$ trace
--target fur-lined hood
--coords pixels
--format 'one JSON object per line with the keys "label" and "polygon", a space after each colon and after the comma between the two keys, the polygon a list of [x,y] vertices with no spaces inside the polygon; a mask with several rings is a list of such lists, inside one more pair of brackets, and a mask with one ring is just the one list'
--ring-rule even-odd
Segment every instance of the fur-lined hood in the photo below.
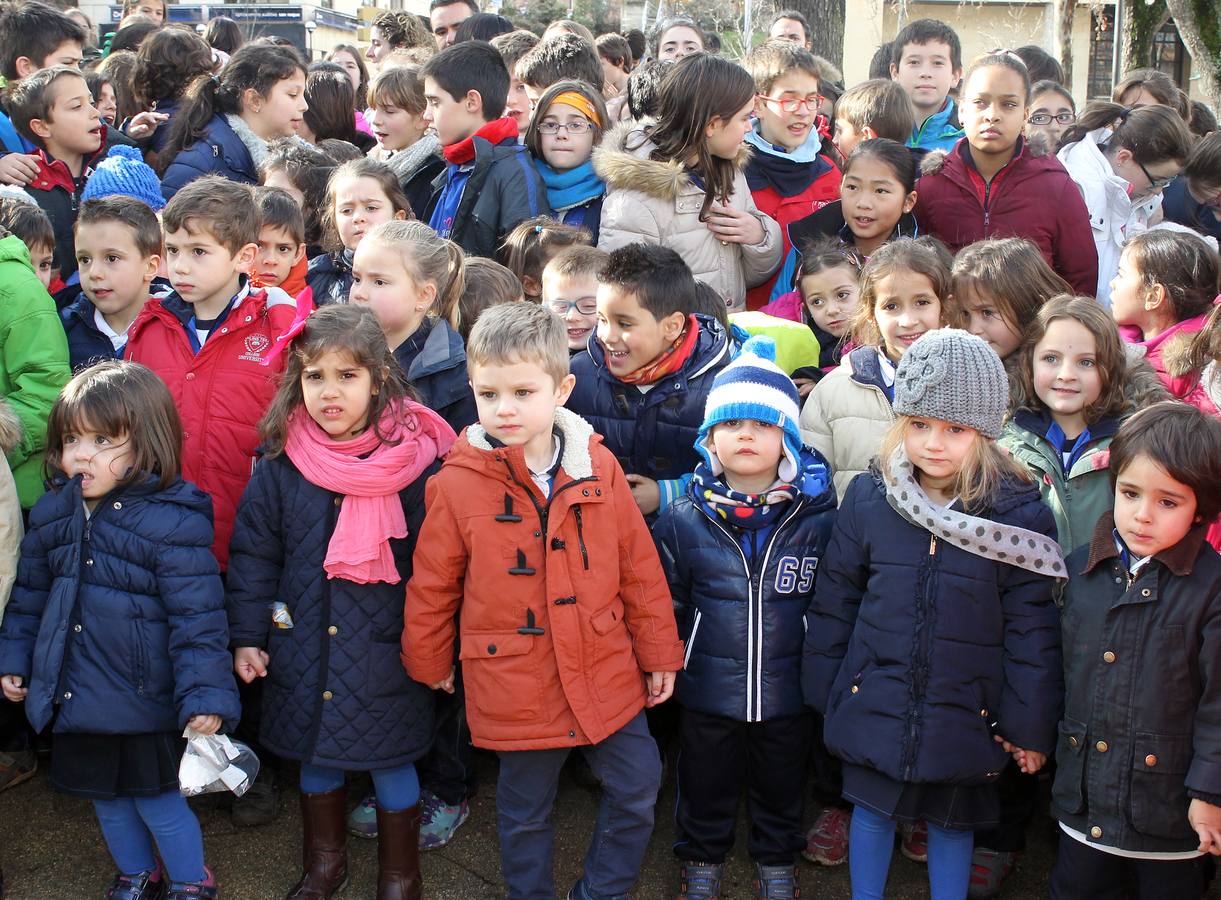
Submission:
{"label": "fur-lined hood", "polygon": [[[678,160],[658,161],[648,157],[657,146],[646,136],[653,123],[630,121],[619,124],[606,134],[600,146],[593,151],[594,170],[605,182],[608,190],[636,190],[656,199],[673,201],[683,194],[701,190],[695,186],[686,167]],[[739,171],[744,169],[753,151],[744,141],[734,162]]]}
{"label": "fur-lined hood", "polygon": [[7,455],[10,451],[20,443],[24,433],[20,420],[8,403],[0,398],[0,451]]}
{"label": "fur-lined hood", "polygon": [[[957,147],[953,150],[932,150],[925,154],[919,165],[919,176],[932,175],[938,174],[943,169],[947,157],[950,153],[957,152]],[[1027,159],[1039,159],[1053,155],[1044,140],[1028,140],[1022,137],[1022,156]]]}

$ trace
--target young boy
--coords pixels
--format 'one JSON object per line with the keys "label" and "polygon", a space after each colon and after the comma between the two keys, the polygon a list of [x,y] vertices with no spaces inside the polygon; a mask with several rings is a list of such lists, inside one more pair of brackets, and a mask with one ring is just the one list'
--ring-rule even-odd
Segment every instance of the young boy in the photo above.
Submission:
{"label": "young boy", "polygon": [[597,303],[598,275],[609,259],[609,254],[594,247],[574,246],[563,250],[549,261],[542,274],[542,304],[564,321],[570,356],[585,351],[598,322]]}
{"label": "young boy", "polygon": [[130,329],[125,358],[147,365],[167,382],[183,421],[183,475],[213,497],[216,536],[213,549],[223,571],[227,566],[228,546],[238,502],[248,480],[258,441],[257,424],[274,394],[284,359],[269,352],[294,319],[294,300],[277,288],[253,289],[248,276],[255,260],[260,219],[251,188],[218,176],[199,178],[175,194],[163,211],[165,263],[172,290],[149,300]]}
{"label": "young boy", "polygon": [[891,77],[907,93],[913,108],[915,124],[907,142],[909,146],[928,150],[952,148],[965,133],[959,123],[954,102],[948,95],[958,84],[963,73],[959,38],[953,28],[938,20],[920,19],[904,27],[893,42],[890,70]]}
{"label": "young boy", "polygon": [[467,348],[470,379],[478,400],[480,422],[466,430],[426,489],[426,515],[406,599],[401,657],[412,679],[453,692],[456,627],[473,744],[499,752],[500,764],[496,801],[503,877],[510,897],[554,897],[551,811],[560,771],[572,748],[580,747],[602,784],[603,796],[583,875],[567,895],[575,900],[626,896],[635,883],[652,830],[662,764],[642,711],[668,699],[683,656],[660,563],[621,469],[587,422],[561,407],[573,386],[563,325],[551,312],[530,303],[509,303],[486,310],[474,328]]}
{"label": "young boy", "polygon": [[519,29],[493,38],[491,44],[499,52],[509,74],[510,79],[504,114],[511,117],[517,122],[519,133],[519,142],[524,141],[525,134],[529,126],[532,113],[531,99],[526,92],[525,86],[515,74],[517,62],[540,42],[540,38],[532,32]]}
{"label": "young boy", "polygon": [[510,78],[498,51],[482,41],[458,43],[441,51],[422,67],[426,102],[424,121],[435,128],[448,164],[446,172],[434,182],[434,192],[426,219],[437,232],[459,244],[467,254],[494,258],[504,239],[522,219],[550,214],[545,187],[526,150],[517,143],[518,127],[516,120],[502,116]]}
{"label": "young boy", "polygon": [[[25,245],[35,272],[45,288],[50,292],[56,269],[54,260],[55,236],[50,221],[46,214],[29,195],[14,188],[9,188],[0,195],[0,227],[6,233],[18,237]],[[7,194],[8,190],[18,190],[17,196]]]}
{"label": "young boy", "polygon": [[568,401],[569,409],[588,419],[627,473],[642,512],[651,516],[663,501],[658,481],[677,479],[691,472],[699,459],[693,446],[703,418],[705,400],[715,375],[730,361],[731,345],[725,330],[710,317],[692,314],[696,304],[696,286],[691,271],[675,251],[655,245],[631,244],[611,252],[603,271],[598,275],[596,340],[572,360],[576,384]]}
{"label": "young boy", "polygon": [[156,215],[148,205],[131,197],[114,196],[83,202],[76,224],[76,249],[80,286],[61,291],[60,298],[68,301],[60,313],[68,342],[71,368],[75,370],[105,359],[121,359],[128,341],[129,329],[150,296],[150,287],[160,265],[162,250],[162,232]]}
{"label": "young boy", "polygon": [[274,187],[260,187],[255,189],[255,200],[259,208],[261,222],[257,243],[258,251],[251,277],[254,287],[277,287],[294,297],[305,288],[308,263],[306,252],[304,219],[301,208],[288,192]]}
{"label": "young boy", "polygon": [[1062,606],[1066,698],[1057,751],[1052,810],[1063,832],[1050,886],[1052,900],[1084,900],[1125,895],[1137,900],[1173,897],[1183,900],[1204,897],[1207,864],[1204,854],[1221,855],[1221,696],[1216,687],[1221,656],[1221,558],[1206,541],[1206,531],[1221,510],[1221,423],[1186,404],[1168,401],[1145,408],[1124,422],[1110,447],[1110,472],[1115,494],[1114,510],[1099,522],[1090,545],[1078,548],[1065,562],[1070,575]]}
{"label": "young boy", "polygon": [[868,139],[885,138],[904,144],[908,142],[915,124],[912,106],[907,94],[896,82],[882,79],[872,79],[856,85],[844,93],[835,106],[834,144],[845,162],[858,144]]}
{"label": "young boy", "polygon": [[732,846],[739,795],[746,789],[752,826],[749,851],[755,866],[755,897],[799,897],[796,857],[805,844],[801,826],[811,722],[801,698],[800,664],[805,616],[813,596],[814,575],[828,539],[837,504],[826,460],[803,445],[797,423],[801,404],[794,383],[775,363],[775,343],[768,337],[752,337],[714,380],[698,440],[700,460],[687,493],[665,509],[653,530],[686,647],[684,670],[678,674],[675,696],[680,705],[676,855],[684,862],[681,881],[690,897],[719,897],[723,860]]}
{"label": "young boy", "polygon": [[[744,171],[757,208],[780,223],[786,256],[791,248],[787,226],[839,198],[840,169],[822,151],[821,139],[816,128],[822,72],[814,56],[800,44],[784,40],[770,40],[752,52],[744,62],[756,85],[755,123],[745,140],[755,149]],[[747,308],[756,310],[767,303],[774,283],[774,277],[747,291]]]}
{"label": "young boy", "polygon": [[601,94],[603,87],[603,66],[597,52],[591,43],[578,35],[564,32],[556,34],[542,41],[518,61],[515,71],[517,77],[523,84],[532,104],[536,104],[546,90],[555,83],[566,80],[580,81],[590,84]]}

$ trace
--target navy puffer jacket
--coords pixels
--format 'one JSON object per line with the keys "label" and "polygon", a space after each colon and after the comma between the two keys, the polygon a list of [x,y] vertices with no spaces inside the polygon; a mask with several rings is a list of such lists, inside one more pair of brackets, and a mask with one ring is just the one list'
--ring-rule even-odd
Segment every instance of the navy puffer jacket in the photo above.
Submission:
{"label": "navy puffer jacket", "polygon": [[730,529],[712,517],[692,492],[664,508],[653,533],[671,591],[680,635],[685,644],[684,668],[677,676],[675,696],[685,708],[740,721],[760,722],[804,712],[800,677],[805,619],[813,594],[816,570],[830,534],[836,507],[834,488],[828,478],[824,491],[816,496],[800,495],[772,530],[760,534],[750,561],[739,541],[743,535],[748,542],[755,532]]}
{"label": "navy puffer jacket", "polygon": [[478,420],[477,407],[467,371],[466,358],[462,337],[444,319],[426,318],[415,332],[394,351],[394,355],[403,370],[406,380],[419,392],[422,402],[443,417],[457,435]]}
{"label": "navy puffer jacket", "polygon": [[[230,552],[227,599],[232,647],[264,647],[270,656],[263,700],[260,740],[276,754],[307,763],[350,770],[375,770],[403,765],[423,755],[431,740],[434,699],[429,688],[409,679],[400,660],[405,588],[412,571],[412,554],[424,514],[425,479],[441,466],[436,463],[400,493],[409,536],[390,541],[400,582],[363,584],[327,577],[322,566],[343,497],[309,482],[284,455],[258,463],[239,507]],[[271,603],[276,599],[288,604],[292,628],[272,628]]]}
{"label": "navy puffer jacket", "polygon": [[679,371],[663,379],[646,392],[619,380],[605,367],[603,347],[592,335],[587,350],[572,357],[571,370],[577,380],[566,406],[587,420],[604,439],[626,473],[643,475],[656,480],[673,479],[692,472],[699,461],[694,445],[703,420],[706,398],[716,374],[731,360],[732,348],[726,332],[714,318],[697,314],[701,329],[694,352]]}
{"label": "navy puffer jacket", "polygon": [[36,730],[44,728],[59,708],[53,731],[98,734],[141,734],[181,731],[193,715],[219,714],[227,731],[236,726],[240,708],[228,645],[223,592],[217,563],[210,550],[213,534],[210,497],[181,478],[160,491],[150,475],[101,499],[88,519],[85,514],[79,478],[63,482],[35,504],[22,548],[16,582],[0,631],[0,672],[22,676],[29,689],[25,712]]}
{"label": "navy puffer jacket", "polygon": [[204,137],[177,153],[164,172],[161,179],[163,196],[169,199],[186,184],[204,175],[218,175],[239,183],[255,185],[259,182],[257,168],[248,148],[222,115],[218,114],[204,126]]}
{"label": "navy puffer jacket", "polygon": [[96,308],[81,289],[77,286],[60,292],[56,296],[57,303],[75,290],[76,296],[59,311],[66,335],[69,349],[69,361],[71,369],[75,371],[103,360],[121,358],[121,353],[116,353],[110,339],[98,329],[95,318]]}
{"label": "navy puffer jacket", "polygon": [[[979,784],[996,778],[1008,755],[992,738],[998,734],[1020,747],[1050,754],[1063,701],[1059,614],[1052,598],[1053,579],[971,554],[906,521],[888,502],[880,474],[875,469],[853,479],[842,502],[820,571],[805,644],[803,687],[807,702],[825,716],[825,742],[829,750],[846,762],[870,768],[901,782]],[[1007,481],[978,515],[1055,538],[1054,520],[1034,484]]]}
{"label": "navy puffer jacket", "polygon": [[316,256],[309,261],[306,280],[313,293],[313,298],[316,305],[321,306],[337,303],[347,303],[352,284],[352,252],[344,250]]}

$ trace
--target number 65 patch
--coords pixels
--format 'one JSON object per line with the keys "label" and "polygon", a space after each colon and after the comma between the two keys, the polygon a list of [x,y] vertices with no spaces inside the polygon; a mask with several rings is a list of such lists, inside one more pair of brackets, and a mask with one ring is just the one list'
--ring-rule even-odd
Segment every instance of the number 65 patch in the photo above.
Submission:
{"label": "number 65 patch", "polygon": [[809,592],[812,588],[818,563],[818,557],[800,557],[786,556],[778,559],[775,583],[775,589],[777,593],[786,594],[794,592],[805,593]]}

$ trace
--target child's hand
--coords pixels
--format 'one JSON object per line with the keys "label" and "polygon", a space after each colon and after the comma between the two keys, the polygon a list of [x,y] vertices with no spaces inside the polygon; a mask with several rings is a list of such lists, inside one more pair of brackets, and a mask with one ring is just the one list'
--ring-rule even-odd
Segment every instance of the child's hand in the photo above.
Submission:
{"label": "child's hand", "polygon": [[432,690],[442,690],[449,694],[453,694],[455,690],[455,669],[451,668],[449,675],[443,680],[429,685]]}
{"label": "child's hand", "polygon": [[262,648],[252,647],[240,647],[234,649],[234,671],[243,682],[248,684],[254,681],[256,677],[265,677],[267,673],[267,666],[269,662],[269,656]]}
{"label": "child's hand", "polygon": [[797,388],[800,399],[806,398],[816,385],[816,382],[811,379],[802,379],[794,379],[794,383]]}
{"label": "child's hand", "polygon": [[644,515],[649,515],[658,510],[660,505],[660,489],[657,481],[638,474],[627,474],[626,476],[633,498]]}
{"label": "child's hand", "polygon": [[647,692],[646,707],[652,707],[663,703],[670,698],[673,692],[676,675],[676,672],[655,672],[647,674],[646,679]]}
{"label": "child's hand", "polygon": [[1221,856],[1221,808],[1200,799],[1191,799],[1188,816],[1191,825],[1197,833],[1200,839],[1198,850],[1216,856]]}
{"label": "child's hand", "polygon": [[1046,763],[1046,755],[1038,752],[1021,748],[1005,740],[998,735],[993,739],[1001,744],[1006,752],[1010,753],[1022,772],[1026,774],[1036,774]]}
{"label": "child's hand", "polygon": [[139,140],[147,137],[153,133],[160,125],[168,120],[168,114],[148,111],[143,111],[132,117],[128,123],[127,134],[132,139]]}
{"label": "child's hand", "polygon": [[30,154],[10,153],[0,158],[0,183],[22,186],[29,184],[38,174],[39,170],[37,156]]}
{"label": "child's hand", "polygon": [[9,701],[18,702],[26,698],[28,691],[23,685],[23,680],[22,676],[14,675],[5,675],[0,678],[0,686],[2,686],[4,695]]}
{"label": "child's hand", "polygon": [[766,237],[766,232],[763,225],[757,217],[745,211],[729,206],[713,206],[709,211],[706,224],[712,234],[724,244],[731,243],[751,245],[762,244]]}
{"label": "child's hand", "polygon": [[222,723],[221,719],[218,715],[210,714],[193,716],[188,722],[188,727],[197,732],[204,735],[211,735],[216,733],[220,728]]}

